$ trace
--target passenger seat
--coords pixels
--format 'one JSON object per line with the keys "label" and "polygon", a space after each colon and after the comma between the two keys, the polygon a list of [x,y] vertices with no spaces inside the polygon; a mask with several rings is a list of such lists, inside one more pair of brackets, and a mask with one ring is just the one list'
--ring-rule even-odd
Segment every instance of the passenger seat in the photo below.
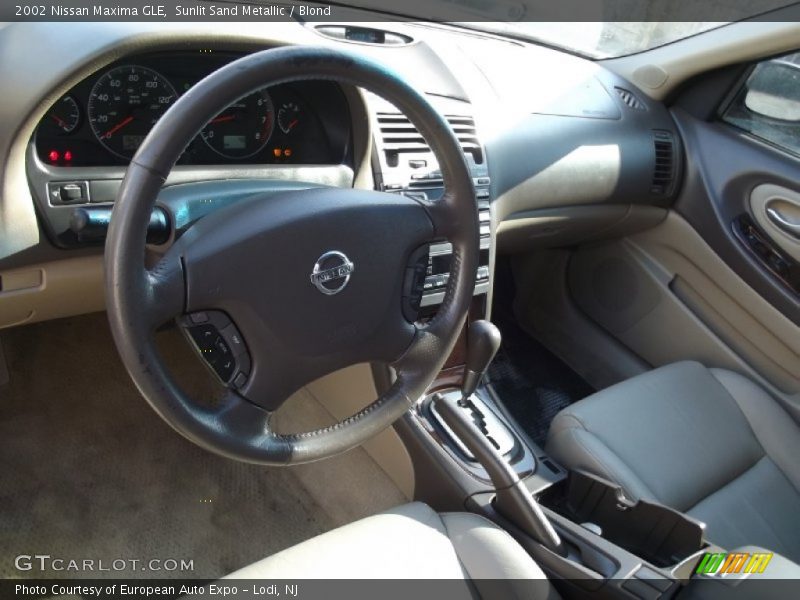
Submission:
{"label": "passenger seat", "polygon": [[707,524],[707,540],[728,549],[751,545],[763,546],[800,564],[800,427],[769,393],[747,378],[727,370],[707,368],[696,362],[682,362],[665,366],[610,387],[564,409],[555,417],[547,438],[547,453],[569,469],[581,469],[620,484],[630,498],[658,501]]}

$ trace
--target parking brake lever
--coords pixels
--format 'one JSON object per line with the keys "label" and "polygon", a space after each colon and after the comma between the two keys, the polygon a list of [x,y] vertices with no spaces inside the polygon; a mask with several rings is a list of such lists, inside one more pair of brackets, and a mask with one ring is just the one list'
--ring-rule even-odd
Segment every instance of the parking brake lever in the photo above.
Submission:
{"label": "parking brake lever", "polygon": [[470,327],[468,334],[468,347],[467,370],[462,387],[463,398],[459,401],[441,394],[434,399],[436,410],[447,425],[486,470],[495,488],[496,494],[494,505],[497,510],[525,533],[552,551],[562,556],[567,556],[566,547],[537,502],[532,496],[513,468],[503,457],[476,424],[459,405],[469,401],[469,397],[475,390],[499,346],[500,334],[496,327],[488,321],[475,321]]}

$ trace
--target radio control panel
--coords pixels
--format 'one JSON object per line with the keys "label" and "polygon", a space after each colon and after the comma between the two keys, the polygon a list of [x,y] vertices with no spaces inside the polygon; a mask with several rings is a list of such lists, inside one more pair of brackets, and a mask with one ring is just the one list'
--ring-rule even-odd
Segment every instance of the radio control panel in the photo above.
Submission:
{"label": "radio control panel", "polygon": [[[489,177],[474,177],[479,216],[480,252],[474,295],[486,294],[489,290],[491,273],[490,266],[491,231],[490,202],[491,198],[490,185],[491,181]],[[435,306],[442,303],[446,286],[449,279],[452,248],[450,243],[445,242],[430,245],[425,275],[422,285],[421,295],[418,299],[420,308]],[[415,186],[410,188],[390,189],[386,190],[423,200],[434,200],[441,196],[443,188],[431,186],[425,190]],[[435,183],[441,187],[441,180]]]}

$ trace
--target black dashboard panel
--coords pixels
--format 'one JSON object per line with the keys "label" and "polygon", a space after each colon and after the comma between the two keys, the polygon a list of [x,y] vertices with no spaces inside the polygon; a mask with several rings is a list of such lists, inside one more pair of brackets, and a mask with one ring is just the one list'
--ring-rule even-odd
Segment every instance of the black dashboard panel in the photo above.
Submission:
{"label": "black dashboard panel", "polygon": [[[111,64],[79,83],[53,105],[39,125],[35,134],[36,155],[44,164],[62,167],[118,166],[126,165],[154,122],[176,98],[213,71],[242,56],[238,53],[198,50],[151,53],[131,56]],[[311,81],[276,86],[248,97],[220,114],[187,148],[178,164],[187,165],[287,164],[342,164],[346,159],[350,142],[350,116],[347,102],[340,87],[332,82]]]}

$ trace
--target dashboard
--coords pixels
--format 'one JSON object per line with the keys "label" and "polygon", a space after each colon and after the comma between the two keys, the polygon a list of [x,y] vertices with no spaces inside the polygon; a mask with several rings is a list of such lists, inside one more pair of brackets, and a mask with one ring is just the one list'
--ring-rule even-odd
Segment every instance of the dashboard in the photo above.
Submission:
{"label": "dashboard", "polygon": [[[452,126],[473,177],[479,213],[482,252],[475,293],[489,292],[495,254],[546,244],[577,244],[597,231],[619,232],[656,223],[679,189],[684,159],[679,134],[665,106],[646,97],[628,82],[597,63],[543,47],[448,27],[386,23],[386,35],[346,36],[366,28],[310,23],[262,24],[248,28],[236,23],[166,23],[160,27],[139,23],[74,23],[68,28],[46,23],[18,23],[0,32],[0,79],[15,82],[0,109],[0,243],[1,301],[17,310],[5,325],[102,309],[102,262],[104,237],[128,163],[154,123],[187,90],[219,67],[255,51],[295,44],[325,46],[359,54],[388,66],[426,98]],[[433,151],[405,115],[373,93],[329,81],[308,81],[255,90],[214,117],[187,147],[163,185],[152,244],[169,244],[197,219],[265,189],[275,193],[318,186],[365,188],[436,200],[444,188]],[[448,245],[429,248],[420,308],[433,311],[448,281]],[[531,65],[528,75],[521,78],[517,65]],[[34,313],[22,298],[37,297]],[[556,216],[564,226],[547,226]]]}
{"label": "dashboard", "polygon": [[[126,165],[151,128],[178,97],[211,72],[240,57],[240,53],[199,49],[194,51],[152,53],[128,56],[111,64],[77,84],[53,104],[38,125],[35,135],[36,154],[43,163],[51,166],[70,167]],[[213,119],[187,147],[178,164],[183,165],[251,164],[340,164],[346,160],[350,141],[348,106],[340,87],[332,82],[312,81],[283,85],[257,91],[239,100]]]}

